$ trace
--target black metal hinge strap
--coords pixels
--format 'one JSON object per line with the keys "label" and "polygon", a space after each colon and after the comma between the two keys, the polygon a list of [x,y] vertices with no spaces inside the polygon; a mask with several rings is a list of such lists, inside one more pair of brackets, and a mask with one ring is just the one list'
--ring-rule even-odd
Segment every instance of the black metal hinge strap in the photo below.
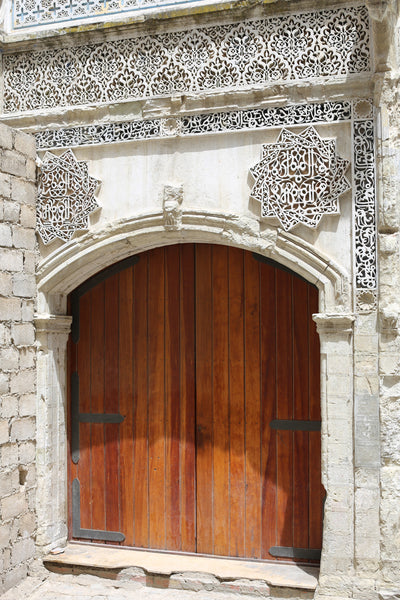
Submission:
{"label": "black metal hinge strap", "polygon": [[296,431],[321,431],[321,421],[292,420],[277,419],[270,422],[271,429],[279,430]]}
{"label": "black metal hinge strap", "polygon": [[321,550],[317,549],[296,548],[292,547],[272,547],[268,550],[270,554],[275,557],[286,558],[293,558],[313,560],[320,560],[321,556]]}
{"label": "black metal hinge strap", "polygon": [[79,429],[79,420],[76,418],[79,413],[79,377],[77,372],[73,372],[71,375],[71,458],[74,464],[77,464],[79,460],[79,450],[80,446]]}
{"label": "black metal hinge strap", "polygon": [[79,413],[78,417],[78,421],[82,423],[121,423],[125,418],[123,415],[115,413]]}
{"label": "black metal hinge strap", "polygon": [[117,413],[79,413],[79,376],[77,372],[73,372],[71,376],[71,458],[74,464],[77,464],[79,460],[80,446],[80,439],[79,424],[82,423],[119,424],[126,418],[122,415]]}
{"label": "black metal hinge strap", "polygon": [[123,542],[125,539],[125,535],[121,532],[97,530],[85,529],[81,529],[80,508],[80,482],[76,477],[72,483],[72,514],[73,536],[75,538],[89,539],[93,540]]}

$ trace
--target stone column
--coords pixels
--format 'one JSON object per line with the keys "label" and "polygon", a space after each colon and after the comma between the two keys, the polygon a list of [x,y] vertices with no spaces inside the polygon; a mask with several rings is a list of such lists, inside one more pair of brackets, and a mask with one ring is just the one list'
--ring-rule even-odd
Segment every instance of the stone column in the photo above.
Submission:
{"label": "stone column", "polygon": [[65,544],[67,537],[67,431],[66,388],[67,342],[72,320],[71,316],[37,315],[35,320],[38,350],[37,361],[38,378],[37,383],[37,514],[38,521],[37,544],[43,553],[56,546]]}
{"label": "stone column", "polygon": [[319,585],[316,597],[320,599],[325,598],[347,598],[353,585],[354,567],[354,493],[353,428],[353,332],[354,316],[350,314],[317,314],[312,317],[317,325],[321,346],[321,401],[322,423],[321,435],[322,453],[322,482],[326,491],[323,544]]}

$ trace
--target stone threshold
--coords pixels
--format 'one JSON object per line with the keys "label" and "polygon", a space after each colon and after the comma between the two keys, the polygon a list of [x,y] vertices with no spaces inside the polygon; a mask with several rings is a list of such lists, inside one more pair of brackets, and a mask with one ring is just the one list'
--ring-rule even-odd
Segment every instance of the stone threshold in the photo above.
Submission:
{"label": "stone threshold", "polygon": [[194,591],[217,591],[241,593],[266,597],[283,598],[313,598],[318,581],[319,571],[318,567],[289,563],[257,561],[141,550],[83,543],[69,543],[61,554],[49,554],[44,559],[45,567],[54,572],[80,574],[85,573],[125,581],[135,581],[151,587],[179,589]]}

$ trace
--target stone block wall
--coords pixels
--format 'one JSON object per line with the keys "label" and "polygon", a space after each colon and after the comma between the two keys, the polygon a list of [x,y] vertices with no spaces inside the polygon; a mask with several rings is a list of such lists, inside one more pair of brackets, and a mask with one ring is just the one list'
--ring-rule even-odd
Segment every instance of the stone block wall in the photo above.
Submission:
{"label": "stone block wall", "polygon": [[37,254],[37,244],[35,235],[36,215],[35,207],[36,195],[36,149],[33,137],[0,124],[0,392],[1,396],[0,413],[0,593],[11,587],[26,576],[31,561],[35,554],[36,518],[35,514],[36,490],[36,365],[35,332],[33,322],[36,292],[35,273]]}

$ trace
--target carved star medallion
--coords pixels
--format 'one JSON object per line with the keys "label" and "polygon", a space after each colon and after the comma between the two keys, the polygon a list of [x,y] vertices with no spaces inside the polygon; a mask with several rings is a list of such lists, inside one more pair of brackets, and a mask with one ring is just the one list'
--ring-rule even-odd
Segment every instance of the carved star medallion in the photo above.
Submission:
{"label": "carved star medallion", "polygon": [[345,175],[350,162],[336,154],[336,141],[323,139],[313,127],[309,127],[298,135],[283,128],[275,143],[263,145],[261,160],[250,171],[255,180],[250,196],[262,204],[262,217],[276,217],[287,232],[300,223],[312,228],[317,227],[324,214],[339,214],[339,196],[351,188],[350,183]]}
{"label": "carved star medallion", "polygon": [[57,238],[67,242],[77,230],[87,229],[89,224],[89,215],[99,207],[94,194],[100,182],[89,175],[87,163],[77,160],[72,150],[68,150],[59,156],[47,152],[44,157],[39,177],[37,208],[37,229],[45,245]]}

